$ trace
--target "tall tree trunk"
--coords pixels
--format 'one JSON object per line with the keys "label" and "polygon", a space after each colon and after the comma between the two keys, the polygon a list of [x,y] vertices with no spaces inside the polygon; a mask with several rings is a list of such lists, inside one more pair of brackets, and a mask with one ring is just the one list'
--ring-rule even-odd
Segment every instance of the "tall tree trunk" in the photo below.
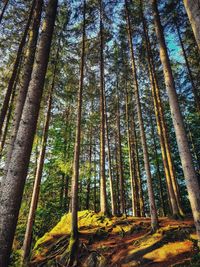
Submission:
{"label": "tall tree trunk", "polygon": [[100,210],[103,214],[107,212],[106,193],[106,186],[105,165],[105,117],[104,96],[104,47],[104,37],[103,16],[103,5],[102,0],[99,0],[100,16],[100,121],[101,125],[100,126]]}
{"label": "tall tree trunk", "polygon": [[136,101],[137,114],[139,122],[141,141],[143,152],[144,161],[145,169],[147,177],[147,184],[149,201],[151,218],[151,223],[152,231],[155,231],[158,227],[158,221],[157,212],[156,208],[154,195],[153,190],[152,180],[149,161],[148,151],[144,126],[143,122],[142,113],[139,94],[139,90],[137,77],[137,73],[135,64],[135,60],[133,47],[132,38],[131,25],[128,7],[128,3],[127,0],[125,0],[126,13],[127,27],[128,38],[130,49],[131,59],[132,69],[134,81],[135,101]]}
{"label": "tall tree trunk", "polygon": [[33,66],[35,55],[38,36],[39,29],[40,25],[42,9],[43,4],[43,0],[37,0],[35,6],[33,13],[33,20],[31,28],[29,32],[29,38],[26,51],[25,58],[24,67],[22,75],[22,80],[19,87],[16,104],[14,111],[14,115],[11,128],[12,128],[11,135],[9,142],[6,162],[5,169],[5,174],[8,169],[11,157],[14,144],[18,129],[24,105],[26,98],[27,93],[29,84],[30,83]]}
{"label": "tall tree trunk", "polygon": [[16,96],[16,90],[19,80],[19,75],[21,66],[21,62],[20,61],[20,66],[18,70],[17,76],[14,84],[12,93],[9,105],[8,114],[7,112],[6,120],[4,124],[4,125],[1,137],[0,152],[0,156],[1,158],[2,154],[4,147],[8,131],[10,120],[13,110],[15,98]]}
{"label": "tall tree trunk", "polygon": [[[131,190],[132,208],[132,212],[133,216],[136,216],[137,211],[138,199],[136,199],[136,196],[138,192],[136,190],[136,180],[137,180],[135,168],[135,143],[134,145],[132,141],[131,138],[129,113],[129,99],[127,90],[127,86],[126,88],[126,117],[127,135],[128,144],[129,158],[129,164],[130,174]],[[134,146],[134,149],[133,147]]]}
{"label": "tall tree trunk", "polygon": [[[186,51],[184,45],[184,43],[182,39],[179,27],[177,23],[176,18],[174,18],[174,21],[178,36],[180,44],[182,49],[183,55],[186,65],[188,73],[189,78],[192,86],[192,93],[193,91],[194,99],[195,103],[197,112],[200,114],[200,98],[198,93],[198,89],[197,89],[195,84],[194,81],[192,72],[190,66],[187,56]],[[200,9],[200,6],[199,7]]]}
{"label": "tall tree trunk", "polygon": [[0,25],[2,20],[2,19],[7,7],[9,0],[5,0],[4,3],[2,10],[0,14]]}
{"label": "tall tree trunk", "polygon": [[188,142],[183,120],[179,105],[174,81],[173,76],[166,45],[157,5],[157,0],[152,0],[152,4],[154,15],[154,19],[157,37],[160,47],[160,56],[163,67],[165,82],[168,95],[172,118],[175,130],[178,147],[184,174],[186,180],[186,184],[189,196],[189,198],[192,210],[198,238],[200,243],[200,197],[199,190],[198,181],[192,161],[192,158]]}
{"label": "tall tree trunk", "polygon": [[[87,179],[87,188],[86,192],[87,190],[86,201],[86,210],[89,210],[90,206],[90,198],[91,184],[92,168],[92,145],[93,137],[92,139],[93,131],[92,122],[90,122],[89,139],[89,177]],[[93,112],[93,107],[92,110]]]}
{"label": "tall tree trunk", "polygon": [[170,149],[168,145],[168,140],[166,131],[166,127],[164,119],[164,115],[159,89],[158,82],[155,69],[151,48],[147,27],[143,12],[142,1],[140,1],[141,7],[141,12],[145,37],[146,47],[147,53],[147,57],[149,73],[151,84],[152,95],[153,99],[154,107],[156,118],[158,133],[160,141],[162,158],[164,167],[165,175],[167,183],[168,194],[170,203],[169,203],[172,210],[173,216],[179,216],[179,214],[182,214],[181,208],[179,209],[180,204],[179,203],[179,199],[175,186],[175,182],[173,188],[173,184],[172,180],[175,180],[174,170],[172,164]]}
{"label": "tall tree trunk", "polygon": [[79,87],[77,103],[77,114],[76,131],[76,135],[74,152],[73,171],[71,191],[72,196],[71,197],[71,209],[72,213],[71,224],[71,233],[69,247],[69,258],[68,265],[71,266],[77,261],[78,251],[79,238],[78,233],[78,191],[79,169],[80,148],[81,138],[81,128],[82,106],[82,98],[84,82],[84,74],[85,60],[85,56],[86,22],[86,1],[84,0],[83,13],[83,17],[82,40],[82,49],[81,53],[80,74]]}
{"label": "tall tree trunk", "polygon": [[131,143],[134,143],[135,145],[134,150],[135,160],[136,178],[137,178],[138,190],[139,205],[137,208],[138,211],[140,215],[140,217],[143,217],[145,213],[144,208],[144,204],[143,193],[142,184],[140,168],[139,160],[138,145],[138,140],[137,138],[135,125],[134,120],[135,116],[133,111],[132,117],[131,115],[130,127],[132,135],[131,136]]}
{"label": "tall tree trunk", "polygon": [[[121,142],[120,119],[120,114],[119,97],[118,86],[118,82],[117,80],[117,84],[116,101],[116,124],[118,147],[118,158],[119,176],[119,180],[120,198],[120,212],[121,214],[125,214],[124,194],[124,186],[123,169],[122,155]],[[118,80],[118,77],[117,78]]]}
{"label": "tall tree trunk", "polygon": [[116,178],[116,200],[117,214],[120,215],[120,206],[119,191],[119,175],[118,160],[118,155],[117,151],[118,153],[117,146],[117,136],[115,133],[115,162]]}
{"label": "tall tree trunk", "polygon": [[108,152],[108,160],[109,176],[110,189],[111,201],[112,216],[116,215],[117,211],[116,209],[116,205],[114,191],[113,178],[111,166],[112,165],[111,160],[110,142],[109,137],[108,124],[107,111],[106,106],[107,108],[106,100],[106,96],[104,95],[105,114],[105,125],[106,137]]}
{"label": "tall tree trunk", "polygon": [[1,218],[0,225],[1,232],[0,233],[1,238],[0,241],[0,265],[3,267],[8,265],[10,254],[18,217],[25,182],[31,153],[31,151],[39,113],[40,104],[42,96],[45,78],[48,62],[56,14],[57,8],[57,0],[49,0],[46,12],[46,17],[44,21],[36,59],[37,64],[34,65],[31,82],[30,83],[27,96],[22,115],[22,118],[19,127],[15,143],[6,178],[6,182],[2,193],[0,215]]}
{"label": "tall tree trunk", "polygon": [[8,108],[13,88],[14,83],[16,78],[17,72],[22,54],[26,41],[27,36],[34,10],[35,6],[36,0],[33,0],[27,23],[18,49],[16,58],[14,64],[13,69],[8,85],[4,99],[0,113],[0,135],[1,137],[2,129],[3,125]]}
{"label": "tall tree trunk", "polygon": [[166,212],[164,198],[162,182],[160,167],[158,156],[158,150],[156,142],[155,129],[151,111],[149,112],[150,116],[149,116],[151,128],[151,134],[153,142],[154,157],[156,165],[157,176],[158,180],[158,184],[159,200],[161,204],[161,212],[162,216],[165,216],[166,214]]}
{"label": "tall tree trunk", "polygon": [[194,1],[188,0],[183,0],[185,7],[187,13],[192,27],[197,44],[200,51],[200,0],[192,0]]}
{"label": "tall tree trunk", "polygon": [[42,138],[40,154],[39,155],[36,173],[34,184],[31,201],[28,217],[25,235],[23,245],[23,260],[24,264],[28,260],[31,248],[32,232],[34,223],[35,215],[35,214],[37,207],[39,196],[41,180],[45,156],[48,133],[49,125],[51,114],[52,100],[52,96],[55,83],[57,69],[55,65],[52,84],[50,89],[46,116],[44,126]]}
{"label": "tall tree trunk", "polygon": [[97,161],[96,156],[96,147],[94,150],[94,211],[96,214],[97,210],[97,168],[96,159]]}

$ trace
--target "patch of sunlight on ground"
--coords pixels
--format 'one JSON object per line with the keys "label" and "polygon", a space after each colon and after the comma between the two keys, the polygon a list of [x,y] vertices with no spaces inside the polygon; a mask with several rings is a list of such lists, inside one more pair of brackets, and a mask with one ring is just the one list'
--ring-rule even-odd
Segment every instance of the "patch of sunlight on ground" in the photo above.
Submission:
{"label": "patch of sunlight on ground", "polygon": [[147,237],[149,238],[145,238],[144,241],[142,241],[139,245],[138,243],[137,248],[133,248],[135,249],[129,251],[129,254],[132,254],[140,251],[141,250],[145,249],[153,245],[162,240],[163,237],[161,233],[157,232],[156,233],[150,236]]}
{"label": "patch of sunlight on ground", "polygon": [[162,246],[162,247],[151,252],[142,257],[146,259],[152,260],[155,262],[162,262],[169,259],[170,257],[174,257],[180,254],[191,251],[193,245],[192,241],[187,240],[182,242],[169,243],[165,245]]}
{"label": "patch of sunlight on ground", "polygon": [[196,233],[192,233],[191,235],[190,233],[190,238],[194,240],[197,240],[197,234]]}

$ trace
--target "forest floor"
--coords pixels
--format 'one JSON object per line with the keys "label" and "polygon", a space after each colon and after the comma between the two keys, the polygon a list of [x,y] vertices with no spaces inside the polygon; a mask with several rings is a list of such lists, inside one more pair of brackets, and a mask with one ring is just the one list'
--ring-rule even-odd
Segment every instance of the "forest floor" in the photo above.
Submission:
{"label": "forest floor", "polygon": [[[144,267],[151,266],[161,267],[172,266],[200,266],[200,256],[196,244],[196,237],[194,225],[192,219],[186,219],[179,221],[167,218],[160,218],[159,221],[160,228],[155,234],[150,234],[150,219],[146,218],[126,217],[113,217],[109,218],[101,214],[96,214],[91,211],[81,211],[79,216],[80,247],[79,252],[78,267],[104,267],[108,266],[115,267],[140,266]],[[38,266],[67,266],[64,255],[68,245],[70,230],[70,214],[66,214],[62,218],[60,222],[48,233],[38,240],[33,250],[31,262],[29,266],[33,267]]]}

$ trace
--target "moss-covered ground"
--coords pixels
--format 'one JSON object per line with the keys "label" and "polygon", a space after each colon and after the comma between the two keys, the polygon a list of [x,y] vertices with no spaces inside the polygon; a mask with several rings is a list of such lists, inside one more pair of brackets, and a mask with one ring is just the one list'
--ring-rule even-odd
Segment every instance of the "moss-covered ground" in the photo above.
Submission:
{"label": "moss-covered ground", "polygon": [[[91,211],[82,211],[78,213],[79,221],[79,227],[80,237],[78,267],[84,266],[87,267],[120,266],[124,267],[129,266],[158,266],[162,267],[171,266],[200,266],[200,257],[196,245],[196,239],[195,230],[192,219],[185,219],[181,221],[176,221],[172,219],[162,218],[159,220],[160,228],[156,233],[150,235],[150,220],[147,218],[125,217],[107,217],[101,214],[96,214]],[[71,214],[66,214],[54,228],[37,241],[33,250],[30,266],[34,267],[37,266],[65,266],[62,256],[67,249],[70,232],[70,224]]]}

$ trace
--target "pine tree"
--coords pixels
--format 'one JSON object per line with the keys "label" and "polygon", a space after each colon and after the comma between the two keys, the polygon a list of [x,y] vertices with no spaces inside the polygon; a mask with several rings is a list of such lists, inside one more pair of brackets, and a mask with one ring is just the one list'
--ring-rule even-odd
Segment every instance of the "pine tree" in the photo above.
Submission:
{"label": "pine tree", "polygon": [[27,171],[35,132],[43,90],[51,44],[57,7],[57,0],[49,0],[46,13],[46,17],[44,21],[36,59],[37,64],[34,67],[31,81],[29,87],[26,101],[23,110],[22,117],[11,158],[8,171],[5,179],[5,183],[1,197],[1,206],[0,215],[1,219],[0,226],[1,233],[0,248],[1,253],[0,256],[0,266],[7,266],[9,261],[10,254],[18,217]]}
{"label": "pine tree", "polygon": [[156,0],[152,0],[152,6],[154,14],[154,18],[156,33],[160,48],[160,57],[163,67],[164,76],[165,80],[166,88],[168,94],[171,113],[172,118],[175,130],[177,142],[183,170],[185,178],[191,206],[197,232],[198,240],[200,240],[200,203],[199,186],[194,167],[192,162],[192,158],[188,142],[183,120],[179,105],[174,81],[171,67],[168,54],[162,27],[159,14]]}
{"label": "pine tree", "polygon": [[183,0],[185,7],[186,10],[191,24],[197,44],[198,44],[199,49],[200,51],[200,9],[199,11],[200,2],[199,0],[195,0],[191,2],[190,0]]}

